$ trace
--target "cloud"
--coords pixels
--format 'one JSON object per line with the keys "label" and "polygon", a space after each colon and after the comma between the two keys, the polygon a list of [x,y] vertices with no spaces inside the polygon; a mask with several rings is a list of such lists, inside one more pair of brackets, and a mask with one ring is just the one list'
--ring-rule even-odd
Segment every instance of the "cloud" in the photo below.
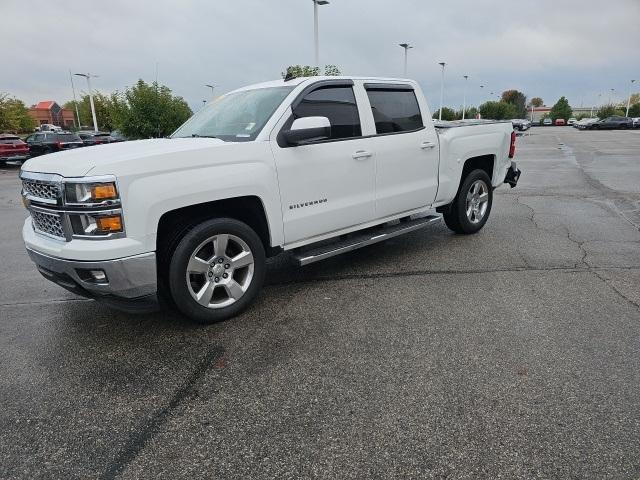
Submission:
{"label": "cloud", "polygon": [[[409,41],[416,47],[409,52],[409,75],[421,81],[435,110],[438,106],[440,74],[437,62],[446,61],[446,104],[460,105],[464,86],[462,75],[469,75],[468,97],[471,104],[486,100],[489,93],[517,87],[530,96],[542,96],[548,104],[565,94],[573,104],[591,102],[614,87],[619,98],[625,95],[630,79],[640,77],[640,50],[630,38],[636,34],[640,15],[640,1],[619,0],[605,4],[598,0],[514,2],[501,0],[433,2],[420,0],[335,0],[320,9],[321,63],[337,64],[347,74],[398,76],[402,74],[402,50],[396,44]],[[313,63],[313,10],[311,0],[233,0],[136,1],[114,0],[107,2],[68,0],[64,2],[3,0],[0,42],[5,46],[0,89],[32,103],[45,99],[68,100],[71,96],[69,69],[98,74],[93,87],[106,92],[132,85],[139,78],[154,80],[157,66],[159,79],[196,107],[210,94],[204,84],[214,82],[221,93],[245,84],[276,78],[287,65]],[[77,87],[86,89],[83,79],[78,78]]]}

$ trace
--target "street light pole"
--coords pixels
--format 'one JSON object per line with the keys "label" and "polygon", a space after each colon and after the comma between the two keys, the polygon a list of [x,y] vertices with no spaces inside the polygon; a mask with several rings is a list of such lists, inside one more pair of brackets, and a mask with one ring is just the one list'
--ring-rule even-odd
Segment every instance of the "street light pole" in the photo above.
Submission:
{"label": "street light pole", "polygon": [[440,64],[442,68],[441,79],[441,89],[440,102],[439,119],[441,122],[442,118],[442,113],[444,98],[444,71],[446,63],[444,62],[439,62],[439,66]]}
{"label": "street light pole", "polygon": [[404,49],[404,77],[407,77],[407,65],[408,49],[410,49],[414,47],[407,43],[403,43],[398,45]]}
{"label": "street light pole", "polygon": [[465,83],[463,93],[463,103],[462,120],[466,119],[465,118],[466,104],[466,95],[468,80],[468,75],[464,75],[463,78],[465,79]]}
{"label": "street light pole", "polygon": [[76,98],[75,89],[73,80],[73,76],[71,72],[71,70],[69,70],[71,85],[72,86],[73,98],[75,108],[78,124],[78,129],[82,128],[81,127],[81,122],[79,114],[78,105]]}
{"label": "street light pole", "polygon": [[614,88],[611,88],[610,91],[611,91],[609,99],[609,104],[611,105],[613,104],[613,100],[612,100],[613,98]]}
{"label": "street light pole", "polygon": [[210,88],[211,90],[212,99],[214,96],[214,89],[216,86],[217,85],[210,84],[206,84],[203,86]]}
{"label": "street light pole", "polygon": [[631,94],[631,90],[632,86],[635,81],[635,79],[632,79],[629,86],[628,99],[627,103],[626,112],[625,116],[628,117],[629,115],[630,106]]}
{"label": "street light pole", "polygon": [[77,73],[74,75],[85,77],[87,81],[89,92],[91,110],[94,128],[97,133],[98,127],[96,116],[91,84],[91,77],[95,78],[99,76],[88,73],[85,74],[81,73]]}
{"label": "street light pole", "polygon": [[319,67],[319,37],[318,16],[318,5],[325,5],[329,4],[329,0],[313,0],[314,8],[314,37],[315,59],[315,66]]}

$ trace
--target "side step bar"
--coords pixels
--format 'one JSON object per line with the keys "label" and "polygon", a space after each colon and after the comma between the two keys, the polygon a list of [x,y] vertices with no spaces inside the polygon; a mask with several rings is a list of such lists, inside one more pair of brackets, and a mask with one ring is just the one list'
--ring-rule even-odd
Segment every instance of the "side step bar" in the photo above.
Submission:
{"label": "side step bar", "polygon": [[303,249],[296,252],[293,255],[294,260],[301,266],[306,265],[357,249],[423,228],[441,219],[441,215],[429,215],[389,225],[384,225],[382,228],[378,227],[373,227],[360,233],[356,233],[343,240],[308,249]]}

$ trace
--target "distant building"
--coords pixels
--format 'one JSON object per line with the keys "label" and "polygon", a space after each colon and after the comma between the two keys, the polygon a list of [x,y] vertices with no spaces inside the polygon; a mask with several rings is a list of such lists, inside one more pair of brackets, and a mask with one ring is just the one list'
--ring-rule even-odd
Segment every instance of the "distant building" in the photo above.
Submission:
{"label": "distant building", "polygon": [[29,115],[36,121],[37,125],[48,124],[52,124],[67,129],[73,127],[75,124],[74,114],[72,110],[63,108],[54,101],[42,101],[37,104],[32,106],[28,111]]}
{"label": "distant building", "polygon": [[[550,114],[551,107],[543,106],[539,107],[534,107],[533,112],[533,118],[532,115],[532,111],[531,107],[527,107],[527,119],[535,122],[539,122],[543,117],[551,115]],[[591,116],[592,111],[592,107],[572,107],[573,117],[578,117],[579,115],[586,116]],[[597,107],[593,107],[593,115],[595,115],[598,109]]]}

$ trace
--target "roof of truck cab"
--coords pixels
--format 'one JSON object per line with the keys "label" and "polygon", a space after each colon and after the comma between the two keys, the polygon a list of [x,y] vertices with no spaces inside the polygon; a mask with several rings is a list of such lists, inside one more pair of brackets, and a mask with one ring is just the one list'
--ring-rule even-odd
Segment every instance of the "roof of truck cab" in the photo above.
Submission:
{"label": "roof of truck cab", "polygon": [[316,81],[331,80],[354,80],[378,82],[416,83],[416,81],[411,79],[379,77],[367,77],[345,76],[314,76],[312,77],[298,77],[288,80],[276,80],[254,84],[236,89],[228,93],[233,93],[241,91],[265,88],[292,86],[294,87],[310,80]]}

